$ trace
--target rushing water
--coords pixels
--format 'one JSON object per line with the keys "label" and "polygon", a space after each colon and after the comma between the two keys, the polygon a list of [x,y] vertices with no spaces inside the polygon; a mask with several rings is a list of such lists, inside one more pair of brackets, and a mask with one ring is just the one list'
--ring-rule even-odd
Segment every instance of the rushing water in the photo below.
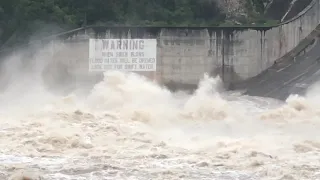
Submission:
{"label": "rushing water", "polygon": [[1,95],[0,100],[0,178],[17,180],[24,175],[34,179],[59,180],[79,180],[128,179],[132,180],[157,179],[177,179],[258,180],[320,179],[320,139],[318,135],[320,124],[320,105],[316,86],[306,97],[292,96],[284,103],[271,99],[243,96],[239,94],[219,91],[220,78],[203,77],[196,92],[189,94],[181,92],[173,93],[151,81],[132,73],[111,72],[105,73],[105,79],[96,85],[88,95],[73,93],[67,96],[58,96],[45,91],[37,68],[27,72],[13,71],[10,65],[12,76],[10,86]]}

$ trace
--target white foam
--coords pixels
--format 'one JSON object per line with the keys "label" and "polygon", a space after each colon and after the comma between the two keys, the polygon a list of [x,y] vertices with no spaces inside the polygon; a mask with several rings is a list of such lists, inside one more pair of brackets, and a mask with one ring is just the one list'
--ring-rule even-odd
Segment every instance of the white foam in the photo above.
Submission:
{"label": "white foam", "polygon": [[[89,95],[84,97],[72,93],[67,96],[52,95],[43,85],[41,74],[46,56],[39,56],[33,60],[37,68],[28,69],[12,64],[20,58],[14,57],[8,64],[12,78],[6,91],[1,94],[0,135],[0,150],[2,155],[9,158],[2,161],[0,169],[7,174],[13,174],[5,168],[13,161],[8,156],[19,157],[29,157],[28,161],[21,158],[15,161],[43,172],[48,179],[63,178],[97,178],[101,177],[118,179],[135,178],[172,179],[182,177],[186,179],[212,179],[213,176],[222,179],[231,176],[258,176],[263,179],[277,179],[289,176],[300,179],[313,177],[316,169],[320,168],[318,161],[320,142],[317,134],[320,126],[317,93],[314,89],[307,97],[291,96],[283,106],[268,99],[221,93],[220,89],[221,81],[219,77],[204,76],[200,82],[199,87],[193,94],[173,93],[146,78],[133,73],[113,72],[105,72],[103,81],[95,85]],[[49,164],[57,157],[67,159],[60,163],[60,169]],[[52,158],[50,162],[40,157]],[[227,172],[228,168],[235,171]]]}

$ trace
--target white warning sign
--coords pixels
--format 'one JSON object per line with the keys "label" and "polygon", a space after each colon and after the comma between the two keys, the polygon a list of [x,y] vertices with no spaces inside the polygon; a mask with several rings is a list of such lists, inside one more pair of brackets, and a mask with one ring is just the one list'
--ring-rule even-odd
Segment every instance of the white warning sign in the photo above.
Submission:
{"label": "white warning sign", "polygon": [[89,44],[89,71],[105,71],[109,70],[130,71],[156,71],[156,63],[157,43],[157,39],[90,39]]}

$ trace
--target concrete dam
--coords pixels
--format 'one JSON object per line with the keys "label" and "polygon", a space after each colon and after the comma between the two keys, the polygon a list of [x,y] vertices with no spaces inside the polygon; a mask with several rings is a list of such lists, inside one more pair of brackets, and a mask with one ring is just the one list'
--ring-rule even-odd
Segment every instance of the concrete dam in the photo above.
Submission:
{"label": "concrete dam", "polygon": [[[177,179],[194,180],[203,179],[236,180],[241,179],[251,180],[288,179],[301,180],[320,179],[320,140],[319,136],[320,120],[320,102],[319,89],[315,88],[314,94],[308,94],[311,86],[320,79],[319,24],[320,0],[314,0],[300,14],[277,26],[271,27],[114,27],[93,26],[77,29],[30,43],[28,46],[15,49],[13,53],[1,51],[0,82],[0,141],[1,154],[0,179],[12,180],[23,179],[69,180],[78,179],[136,179],[147,180],[151,179],[166,180]],[[156,75],[153,71],[133,73],[122,73],[117,71],[99,72],[95,73],[88,71],[92,39],[107,39],[103,46],[114,46],[113,39],[129,39],[127,44],[122,44],[133,49],[142,49],[148,45],[139,42],[148,39],[153,43],[151,54],[157,58]],[[165,85],[173,89],[191,89],[198,86],[194,93],[172,92],[161,85]],[[221,82],[219,78],[203,77],[204,72],[214,76],[219,75],[229,91],[220,90]],[[88,87],[90,92],[78,92],[76,87]],[[57,84],[64,88],[62,92],[53,93]],[[307,89],[306,95],[286,97],[290,94],[304,94]],[[157,79],[156,83],[143,76]]]}
{"label": "concrete dam", "polygon": [[[59,77],[69,86],[78,79],[82,79],[86,78],[90,81],[97,78],[102,77],[98,74],[88,73],[88,59],[84,58],[89,55],[88,43],[90,38],[121,39],[157,39],[157,63],[156,78],[159,83],[166,85],[172,89],[184,89],[195,88],[203,74],[207,73],[212,76],[219,75],[223,81],[227,89],[232,90],[244,90],[249,94],[261,96],[273,96],[266,90],[274,87],[271,84],[281,85],[281,83],[272,83],[266,80],[261,84],[257,85],[257,81],[263,81],[259,79],[268,79],[265,74],[272,74],[278,79],[285,81],[299,75],[297,73],[282,75],[278,73],[281,78],[277,77],[274,73],[275,66],[282,68],[286,67],[295,60],[300,60],[304,63],[304,58],[313,47],[317,48],[318,27],[320,20],[320,0],[313,0],[307,7],[294,17],[276,26],[270,27],[120,27],[90,26],[77,29],[44,39],[42,40],[43,44],[52,43],[53,59],[52,64],[48,66],[47,72],[51,71],[60,76],[63,69],[74,74],[67,78]],[[317,57],[316,49],[311,57],[308,60],[314,62]],[[146,72],[138,72],[147,76],[152,76],[152,73]],[[286,98],[286,92],[285,95],[281,95],[280,99]],[[52,67],[58,69],[55,73]]]}

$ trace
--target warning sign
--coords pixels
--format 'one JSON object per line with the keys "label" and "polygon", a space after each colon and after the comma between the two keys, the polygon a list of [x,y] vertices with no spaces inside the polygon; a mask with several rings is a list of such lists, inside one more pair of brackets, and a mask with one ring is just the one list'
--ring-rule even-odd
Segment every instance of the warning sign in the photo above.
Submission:
{"label": "warning sign", "polygon": [[109,70],[130,71],[156,71],[156,61],[157,39],[90,39],[89,46],[89,71],[105,71]]}

